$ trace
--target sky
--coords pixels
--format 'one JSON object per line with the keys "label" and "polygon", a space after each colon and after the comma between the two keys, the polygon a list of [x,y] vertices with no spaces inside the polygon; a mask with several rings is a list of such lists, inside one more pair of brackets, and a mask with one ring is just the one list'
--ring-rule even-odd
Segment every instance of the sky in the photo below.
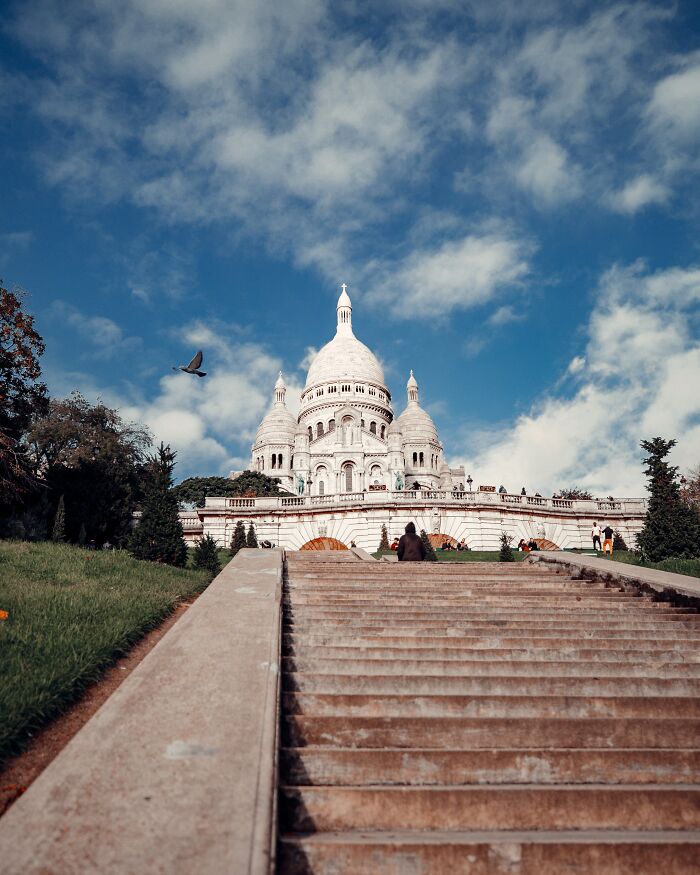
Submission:
{"label": "sky", "polygon": [[[683,470],[700,465],[700,7],[697,3],[452,0],[288,0],[278,4],[251,0],[41,0],[3,4],[0,22],[0,113],[4,132],[0,162],[0,274],[6,285],[27,290],[26,304],[47,344],[42,370],[53,396],[79,390],[92,400],[101,398],[178,450],[178,478],[247,468],[257,425],[271,402],[277,371],[285,371],[289,405],[295,411],[311,355],[333,336],[340,283],[349,284],[355,333],[382,360],[397,416],[405,404],[408,369],[415,370],[423,404],[436,421],[448,462],[465,465],[475,482],[546,494],[575,484],[601,495],[644,495],[640,440],[658,435],[679,441],[671,459]],[[204,349],[204,380],[170,370]]]}

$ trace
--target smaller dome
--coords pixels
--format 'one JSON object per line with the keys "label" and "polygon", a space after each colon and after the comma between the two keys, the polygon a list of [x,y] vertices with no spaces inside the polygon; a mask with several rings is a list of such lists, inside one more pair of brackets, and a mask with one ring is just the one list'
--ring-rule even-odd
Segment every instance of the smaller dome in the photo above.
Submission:
{"label": "smaller dome", "polygon": [[401,429],[397,418],[394,418],[388,427],[387,432],[389,434],[401,434]]}
{"label": "smaller dome", "polygon": [[297,423],[296,419],[283,404],[276,403],[268,412],[263,419],[256,434],[255,445],[266,444],[293,444],[297,428]]}
{"label": "smaller dome", "polygon": [[437,430],[431,417],[417,402],[410,402],[398,418],[397,423],[402,434],[404,442],[414,443],[419,442],[439,442]]}
{"label": "smaller dome", "polygon": [[411,370],[407,385],[408,404],[396,421],[403,436],[404,443],[439,442],[437,431],[432,419],[428,413],[420,406],[419,399],[418,384]]}

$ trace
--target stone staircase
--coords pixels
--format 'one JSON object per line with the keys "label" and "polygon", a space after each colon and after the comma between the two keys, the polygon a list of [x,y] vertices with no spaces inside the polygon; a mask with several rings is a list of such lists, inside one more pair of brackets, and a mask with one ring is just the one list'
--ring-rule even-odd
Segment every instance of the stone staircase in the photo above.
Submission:
{"label": "stone staircase", "polygon": [[350,553],[289,553],[284,604],[278,872],[287,875],[423,875],[505,873],[524,875],[619,875],[695,873],[700,869],[700,616],[691,609],[673,607],[630,592],[522,564],[395,564],[352,561]]}

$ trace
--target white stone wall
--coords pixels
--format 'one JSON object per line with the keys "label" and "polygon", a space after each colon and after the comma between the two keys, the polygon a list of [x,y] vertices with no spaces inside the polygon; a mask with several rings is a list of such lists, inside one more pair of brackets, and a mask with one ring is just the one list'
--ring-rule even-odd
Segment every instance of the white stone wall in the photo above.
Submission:
{"label": "white stone wall", "polygon": [[470,548],[476,550],[497,550],[502,532],[509,532],[516,545],[521,538],[546,538],[561,548],[591,548],[590,530],[595,519],[602,527],[608,523],[621,534],[630,547],[634,546],[635,536],[642,528],[646,508],[644,500],[634,499],[611,503],[591,501],[569,502],[570,507],[555,507],[550,499],[542,499],[542,506],[530,505],[515,495],[508,503],[500,496],[476,496],[462,501],[449,498],[421,499],[419,492],[414,499],[407,494],[396,501],[391,493],[356,493],[352,495],[314,497],[253,499],[207,499],[207,506],[197,512],[201,524],[194,527],[191,512],[182,515],[189,541],[193,541],[203,533],[212,535],[222,547],[229,545],[237,520],[242,519],[246,526],[253,520],[259,542],[264,539],[291,549],[298,549],[309,541],[319,537],[334,538],[349,546],[351,542],[373,553],[378,547],[382,524],[386,525],[389,539],[403,534],[407,522],[414,522],[417,529],[465,540]]}

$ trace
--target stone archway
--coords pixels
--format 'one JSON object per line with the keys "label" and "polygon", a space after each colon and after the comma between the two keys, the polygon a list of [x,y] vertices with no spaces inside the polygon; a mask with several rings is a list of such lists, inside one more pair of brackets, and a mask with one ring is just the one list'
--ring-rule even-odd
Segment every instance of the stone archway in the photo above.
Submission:
{"label": "stone archway", "polygon": [[561,549],[560,547],[550,540],[543,538],[534,538],[536,544],[537,544],[540,551],[556,551]]}
{"label": "stone archway", "polygon": [[299,548],[302,551],[348,550],[347,546],[337,539],[328,537],[318,537],[307,542]]}
{"label": "stone archway", "polygon": [[428,534],[428,538],[434,549],[440,549],[445,542],[449,544],[451,549],[456,549],[458,543],[456,539],[450,536],[440,533],[432,533]]}

